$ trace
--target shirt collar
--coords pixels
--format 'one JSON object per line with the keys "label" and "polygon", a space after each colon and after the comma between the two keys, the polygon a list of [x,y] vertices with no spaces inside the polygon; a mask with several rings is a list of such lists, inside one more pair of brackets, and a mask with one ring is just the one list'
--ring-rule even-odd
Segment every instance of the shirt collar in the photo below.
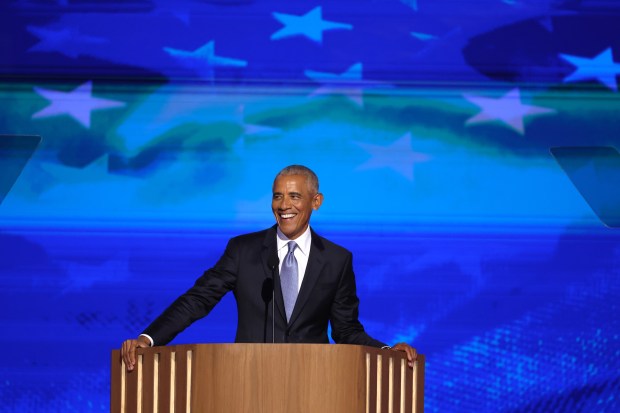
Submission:
{"label": "shirt collar", "polygon": [[[299,251],[308,257],[310,249],[311,243],[311,231],[309,225],[306,230],[296,239],[293,241],[297,244]],[[278,251],[283,248],[286,247],[290,239],[283,234],[279,227],[277,227],[277,249]]]}

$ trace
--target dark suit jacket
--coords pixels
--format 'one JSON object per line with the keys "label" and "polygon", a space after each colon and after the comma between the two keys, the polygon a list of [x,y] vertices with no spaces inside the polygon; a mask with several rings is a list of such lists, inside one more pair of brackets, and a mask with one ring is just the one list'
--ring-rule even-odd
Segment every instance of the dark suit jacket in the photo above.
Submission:
{"label": "dark suit jacket", "polygon": [[[269,229],[232,238],[229,242],[223,255],[214,267],[206,271],[187,292],[174,301],[143,333],[152,337],[156,346],[166,344],[193,322],[207,315],[226,293],[232,290],[236,299],[238,314],[236,342],[263,342],[265,335],[270,343],[274,336],[277,343],[328,343],[327,328],[331,321],[332,337],[336,343],[367,345],[379,347],[386,345],[370,337],[365,331],[358,319],[358,300],[352,264],[352,254],[347,250],[312,232],[312,241],[307,268],[290,321],[286,322],[283,299],[280,286],[277,262],[276,225]],[[266,279],[274,277],[275,320],[272,319],[272,303],[266,305],[261,294]],[[275,322],[275,332],[272,337],[272,322]]]}

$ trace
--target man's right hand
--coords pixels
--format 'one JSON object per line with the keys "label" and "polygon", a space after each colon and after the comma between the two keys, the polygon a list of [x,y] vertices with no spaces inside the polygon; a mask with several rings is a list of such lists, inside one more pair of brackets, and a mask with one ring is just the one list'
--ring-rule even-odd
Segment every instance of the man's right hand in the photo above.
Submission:
{"label": "man's right hand", "polygon": [[121,355],[127,367],[127,371],[133,371],[136,361],[136,348],[143,348],[150,347],[150,344],[147,338],[143,336],[141,336],[136,339],[132,339],[124,341],[121,347]]}

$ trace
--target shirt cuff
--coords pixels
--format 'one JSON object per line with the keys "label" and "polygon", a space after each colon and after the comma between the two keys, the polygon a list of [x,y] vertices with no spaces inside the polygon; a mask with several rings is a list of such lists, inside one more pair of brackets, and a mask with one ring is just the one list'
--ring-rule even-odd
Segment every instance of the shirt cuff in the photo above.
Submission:
{"label": "shirt cuff", "polygon": [[381,347],[381,349],[391,349],[392,347],[388,345]]}
{"label": "shirt cuff", "polygon": [[150,347],[154,346],[154,342],[152,338],[152,337],[148,336],[150,335],[144,334],[140,334],[140,337],[144,337],[148,339]]}

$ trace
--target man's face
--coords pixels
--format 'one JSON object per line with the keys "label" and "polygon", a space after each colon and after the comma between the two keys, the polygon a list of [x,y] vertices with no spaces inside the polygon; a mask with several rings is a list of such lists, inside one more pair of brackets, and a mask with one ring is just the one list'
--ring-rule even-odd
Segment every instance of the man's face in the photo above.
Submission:
{"label": "man's face", "polygon": [[290,239],[296,239],[306,230],[313,210],[317,210],[320,206],[323,198],[322,194],[314,194],[310,192],[307,184],[306,177],[301,175],[291,175],[287,176],[278,176],[273,184],[272,210],[280,230]]}

